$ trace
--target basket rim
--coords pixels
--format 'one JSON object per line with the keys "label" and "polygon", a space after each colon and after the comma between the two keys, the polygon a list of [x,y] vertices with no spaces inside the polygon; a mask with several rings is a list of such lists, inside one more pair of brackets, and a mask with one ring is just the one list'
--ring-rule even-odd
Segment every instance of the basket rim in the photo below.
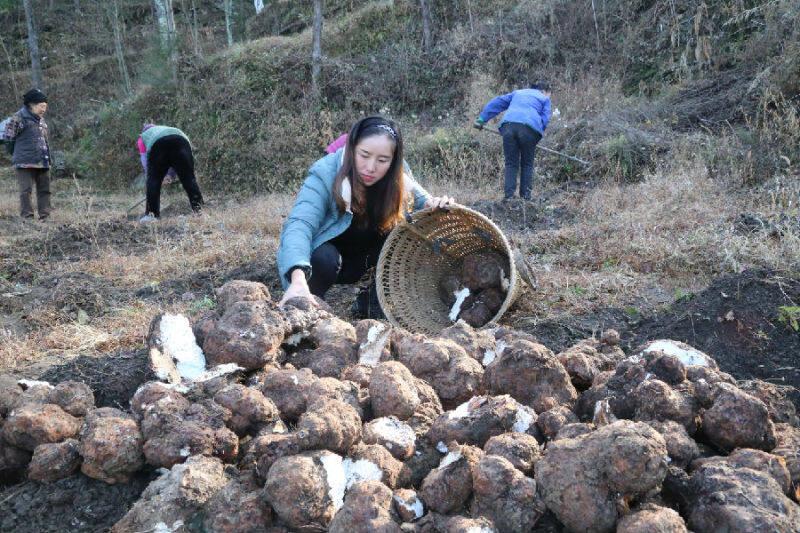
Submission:
{"label": "basket rim", "polygon": [[518,274],[514,260],[513,249],[503,231],[490,218],[476,210],[460,204],[452,204],[445,208],[426,208],[413,213],[408,221],[401,222],[390,232],[380,252],[376,268],[376,291],[379,303],[387,319],[392,326],[407,329],[412,331],[433,334],[441,333],[432,328],[419,325],[413,328],[402,325],[392,312],[387,296],[384,292],[383,280],[385,267],[388,260],[389,250],[394,248],[389,244],[402,237],[405,233],[410,231],[407,226],[434,215],[442,210],[460,212],[479,219],[493,229],[500,238],[499,240],[503,247],[503,251],[508,259],[509,271],[509,287],[502,305],[491,319],[480,328],[484,328],[496,325],[498,320],[503,316],[515,299],[518,286]]}

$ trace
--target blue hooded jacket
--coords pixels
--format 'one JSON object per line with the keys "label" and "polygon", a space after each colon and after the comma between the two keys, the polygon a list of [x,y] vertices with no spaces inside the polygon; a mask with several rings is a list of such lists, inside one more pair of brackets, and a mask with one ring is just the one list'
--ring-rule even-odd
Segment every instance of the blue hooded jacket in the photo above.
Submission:
{"label": "blue hooded jacket", "polygon": [[507,122],[526,124],[543,135],[549,121],[551,113],[551,105],[550,98],[537,89],[521,89],[494,98],[486,105],[479,116],[486,123],[500,113],[506,111],[500,126]]}
{"label": "blue hooded jacket", "polygon": [[[277,257],[277,264],[281,281],[284,289],[289,286],[289,270],[295,267],[311,268],[310,259],[312,252],[322,244],[342,234],[351,224],[353,215],[349,208],[350,185],[348,181],[344,181],[342,195],[348,205],[348,209],[340,214],[333,192],[335,178],[342,164],[345,147],[318,160],[309,168],[309,173],[298,194],[293,207],[282,229]],[[431,195],[414,180],[408,167],[404,161],[404,182],[407,193],[413,195],[413,210],[420,210]]]}

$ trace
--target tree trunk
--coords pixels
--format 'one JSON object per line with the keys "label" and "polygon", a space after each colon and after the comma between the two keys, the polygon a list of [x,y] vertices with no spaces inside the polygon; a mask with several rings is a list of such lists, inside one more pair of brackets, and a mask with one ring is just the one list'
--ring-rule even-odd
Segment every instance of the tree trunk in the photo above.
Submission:
{"label": "tree trunk", "polygon": [[225,18],[225,24],[227,39],[227,43],[229,47],[233,45],[233,40],[232,25],[233,21],[232,12],[232,0],[224,0],[223,4],[224,8]]}
{"label": "tree trunk", "polygon": [[591,0],[591,4],[594,23],[596,36],[596,43],[597,51],[599,54],[601,47],[600,38],[600,34],[598,22],[596,9],[594,0]]}
{"label": "tree trunk", "polygon": [[427,52],[431,50],[433,42],[432,30],[431,26],[432,26],[430,6],[430,0],[420,0],[420,5],[422,17],[423,29],[423,49]]}
{"label": "tree trunk", "polygon": [[129,96],[132,92],[132,88],[129,74],[125,60],[124,52],[122,31],[119,18],[119,13],[118,0],[110,0],[107,6],[107,14],[113,30],[115,55],[117,59],[120,75],[123,85],[123,89],[126,96]]}
{"label": "tree trunk", "polygon": [[168,48],[170,44],[169,30],[166,13],[165,0],[153,0],[154,12],[159,33],[162,50]]}
{"label": "tree trunk", "polygon": [[177,84],[177,66],[178,62],[177,53],[176,33],[172,5],[172,0],[154,0],[155,13],[161,40],[161,44],[162,50],[168,59],[172,74],[173,82]]}
{"label": "tree trunk", "polygon": [[181,0],[181,7],[185,17],[187,25],[190,29],[190,33],[193,51],[197,58],[203,58],[202,46],[200,41],[195,0],[191,0],[189,9],[186,8],[185,0]]}
{"label": "tree trunk", "polygon": [[322,57],[321,45],[323,24],[323,0],[314,0],[314,12],[312,42],[312,94],[317,101],[321,94],[320,81]]}
{"label": "tree trunk", "polygon": [[81,13],[81,7],[80,0],[74,0],[74,6],[76,13]]}
{"label": "tree trunk", "polygon": [[43,78],[38,41],[38,36],[35,24],[32,2],[32,0],[23,0],[27,26],[28,36],[28,43],[31,59],[31,76],[33,85],[38,88],[43,88]]}

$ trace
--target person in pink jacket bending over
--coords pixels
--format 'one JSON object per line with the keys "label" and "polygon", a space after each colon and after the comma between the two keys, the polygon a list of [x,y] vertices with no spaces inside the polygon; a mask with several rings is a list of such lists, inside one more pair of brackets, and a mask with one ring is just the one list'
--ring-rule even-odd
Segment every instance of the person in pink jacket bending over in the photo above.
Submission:
{"label": "person in pink jacket bending over", "polygon": [[[140,160],[145,176],[147,176],[147,149],[140,134],[137,140],[137,146],[140,156]],[[164,184],[168,185],[173,183],[176,181],[177,175],[176,171],[172,168],[169,168],[166,175],[164,180]]]}

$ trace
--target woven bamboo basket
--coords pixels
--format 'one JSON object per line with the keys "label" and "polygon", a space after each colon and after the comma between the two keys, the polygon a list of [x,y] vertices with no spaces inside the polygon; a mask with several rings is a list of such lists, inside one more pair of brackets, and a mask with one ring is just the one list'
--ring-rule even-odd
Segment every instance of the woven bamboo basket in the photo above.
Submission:
{"label": "woven bamboo basket", "polygon": [[487,325],[495,324],[513,302],[517,294],[518,276],[511,247],[503,233],[490,219],[478,212],[463,206],[452,206],[446,209],[428,209],[415,213],[409,222],[401,223],[391,232],[383,246],[376,268],[377,297],[383,310],[390,323],[413,332],[437,335],[442,329],[454,324],[449,318],[450,308],[441,300],[438,289],[441,276],[456,271],[462,258],[468,255],[484,251],[495,250],[507,259],[507,277],[509,285],[503,304]]}

